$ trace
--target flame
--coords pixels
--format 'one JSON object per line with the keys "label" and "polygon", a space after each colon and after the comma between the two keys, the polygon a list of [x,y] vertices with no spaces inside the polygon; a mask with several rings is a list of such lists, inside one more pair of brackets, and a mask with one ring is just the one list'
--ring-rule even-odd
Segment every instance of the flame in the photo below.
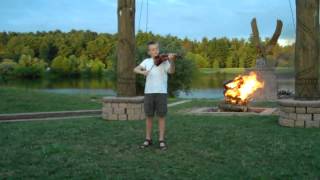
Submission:
{"label": "flame", "polygon": [[235,78],[230,82],[226,84],[225,85],[225,90],[224,94],[225,98],[225,101],[234,104],[246,104],[257,89],[265,87],[264,86],[264,82],[257,79],[257,74],[254,72],[250,72],[249,75],[240,75]]}

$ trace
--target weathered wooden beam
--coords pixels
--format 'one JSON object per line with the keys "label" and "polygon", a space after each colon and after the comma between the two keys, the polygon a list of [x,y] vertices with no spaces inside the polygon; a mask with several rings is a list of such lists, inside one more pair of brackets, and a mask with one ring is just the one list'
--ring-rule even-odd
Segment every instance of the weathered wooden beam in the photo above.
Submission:
{"label": "weathered wooden beam", "polygon": [[272,37],[269,41],[267,45],[266,46],[266,54],[270,53],[275,45],[276,45],[279,38],[281,34],[282,30],[283,24],[281,20],[277,20],[277,23],[275,31]]}
{"label": "weathered wooden beam", "polygon": [[253,18],[251,22],[252,33],[253,37],[252,36],[255,45],[257,49],[257,51],[260,56],[265,58],[272,50],[275,45],[276,45],[279,38],[281,34],[283,24],[281,20],[277,20],[277,23],[275,31],[273,34],[272,38],[269,41],[265,47],[261,42],[261,41],[257,24],[256,18]]}
{"label": "weathered wooden beam", "polygon": [[259,31],[257,25],[256,18],[253,18],[251,22],[252,33],[252,37],[255,45],[256,45],[257,48],[260,48],[261,46],[260,42],[260,38]]}
{"label": "weathered wooden beam", "polygon": [[118,33],[117,56],[117,96],[136,96],[136,83],[135,85],[136,79],[133,70],[135,66],[135,0],[118,0],[118,7],[117,11],[118,17]]}
{"label": "weathered wooden beam", "polygon": [[319,41],[319,0],[296,0],[296,9],[297,19],[295,53],[295,99],[302,100],[314,100],[320,98],[319,91]]}

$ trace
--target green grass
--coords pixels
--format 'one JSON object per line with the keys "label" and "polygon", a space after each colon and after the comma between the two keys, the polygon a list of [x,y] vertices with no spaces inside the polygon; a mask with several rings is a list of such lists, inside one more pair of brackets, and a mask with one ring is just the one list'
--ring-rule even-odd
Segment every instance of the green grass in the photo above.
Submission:
{"label": "green grass", "polygon": [[[27,178],[44,179],[48,176],[53,179],[71,178],[84,179],[155,179],[166,178],[173,179],[177,178],[182,179],[233,179],[268,178],[289,179],[293,178],[300,179],[315,179],[320,176],[320,131],[316,129],[291,129],[278,126],[276,116],[221,117],[169,115],[167,123],[167,140],[169,148],[166,152],[159,151],[155,146],[149,149],[143,150],[138,149],[138,145],[143,141],[144,121],[104,121],[98,118],[41,122],[0,123],[0,179],[6,178],[29,179]],[[157,138],[156,125],[152,137]]]}
{"label": "green grass", "polygon": [[70,110],[93,109],[97,109],[101,108],[101,104],[99,99],[93,99],[89,96],[77,95],[64,95],[51,93],[25,89],[11,88],[0,88],[0,95],[1,99],[0,104],[0,114],[11,113],[33,112],[50,111],[65,111]]}
{"label": "green grass", "polygon": [[[8,88],[0,88],[0,95],[1,99],[0,104],[0,114],[13,113],[33,112],[56,111],[78,110],[85,109],[101,109],[101,99],[104,97],[100,95],[74,95],[58,94],[39,91],[30,89]],[[168,98],[168,103],[178,102],[181,99],[175,98]]]}
{"label": "green grass", "polygon": [[[316,129],[297,129],[281,127],[277,124],[278,116],[265,116],[217,117],[184,115],[177,112],[187,108],[216,105],[219,101],[215,100],[194,100],[194,101],[170,108],[167,120],[167,132],[166,137],[169,149],[163,152],[157,149],[157,144],[149,149],[141,150],[137,147],[144,140],[144,121],[106,121],[98,118],[71,119],[52,121],[43,121],[4,123],[0,123],[0,179],[59,179],[163,179],[302,179],[316,179],[320,177],[320,131]],[[13,89],[0,89],[2,101],[4,99],[9,103],[7,111],[16,112],[24,110],[59,110],[101,107],[100,105],[90,101],[90,97],[69,96]],[[264,106],[273,107],[277,105],[273,102],[256,102],[254,106]],[[156,144],[158,135],[157,124],[155,120],[153,135]],[[1,100],[1,110],[5,109]],[[22,102],[12,103],[21,99]],[[171,98],[172,103],[177,100]],[[30,108],[26,109],[27,104]]]}

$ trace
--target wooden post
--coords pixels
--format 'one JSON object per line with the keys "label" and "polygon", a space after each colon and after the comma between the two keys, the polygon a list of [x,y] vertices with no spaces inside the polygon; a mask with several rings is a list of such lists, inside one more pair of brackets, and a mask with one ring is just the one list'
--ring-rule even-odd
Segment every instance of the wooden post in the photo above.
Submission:
{"label": "wooden post", "polygon": [[296,0],[296,7],[297,21],[295,55],[295,99],[302,100],[314,100],[319,98],[318,80],[319,60],[319,0]]}
{"label": "wooden post", "polygon": [[135,74],[133,73],[133,69],[135,66],[135,27],[134,29],[135,23],[135,0],[118,0],[118,8],[117,12],[118,16],[118,34],[117,57],[117,96],[136,96],[136,88],[135,81],[136,83]]}

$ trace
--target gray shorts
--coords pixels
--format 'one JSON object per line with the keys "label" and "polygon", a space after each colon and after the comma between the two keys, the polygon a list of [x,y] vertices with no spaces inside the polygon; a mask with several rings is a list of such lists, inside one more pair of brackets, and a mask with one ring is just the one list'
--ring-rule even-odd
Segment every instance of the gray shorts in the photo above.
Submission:
{"label": "gray shorts", "polygon": [[167,112],[167,94],[163,93],[151,93],[149,94],[145,94],[144,99],[144,110],[147,117],[152,117],[156,114],[158,117],[162,117],[166,116]]}

